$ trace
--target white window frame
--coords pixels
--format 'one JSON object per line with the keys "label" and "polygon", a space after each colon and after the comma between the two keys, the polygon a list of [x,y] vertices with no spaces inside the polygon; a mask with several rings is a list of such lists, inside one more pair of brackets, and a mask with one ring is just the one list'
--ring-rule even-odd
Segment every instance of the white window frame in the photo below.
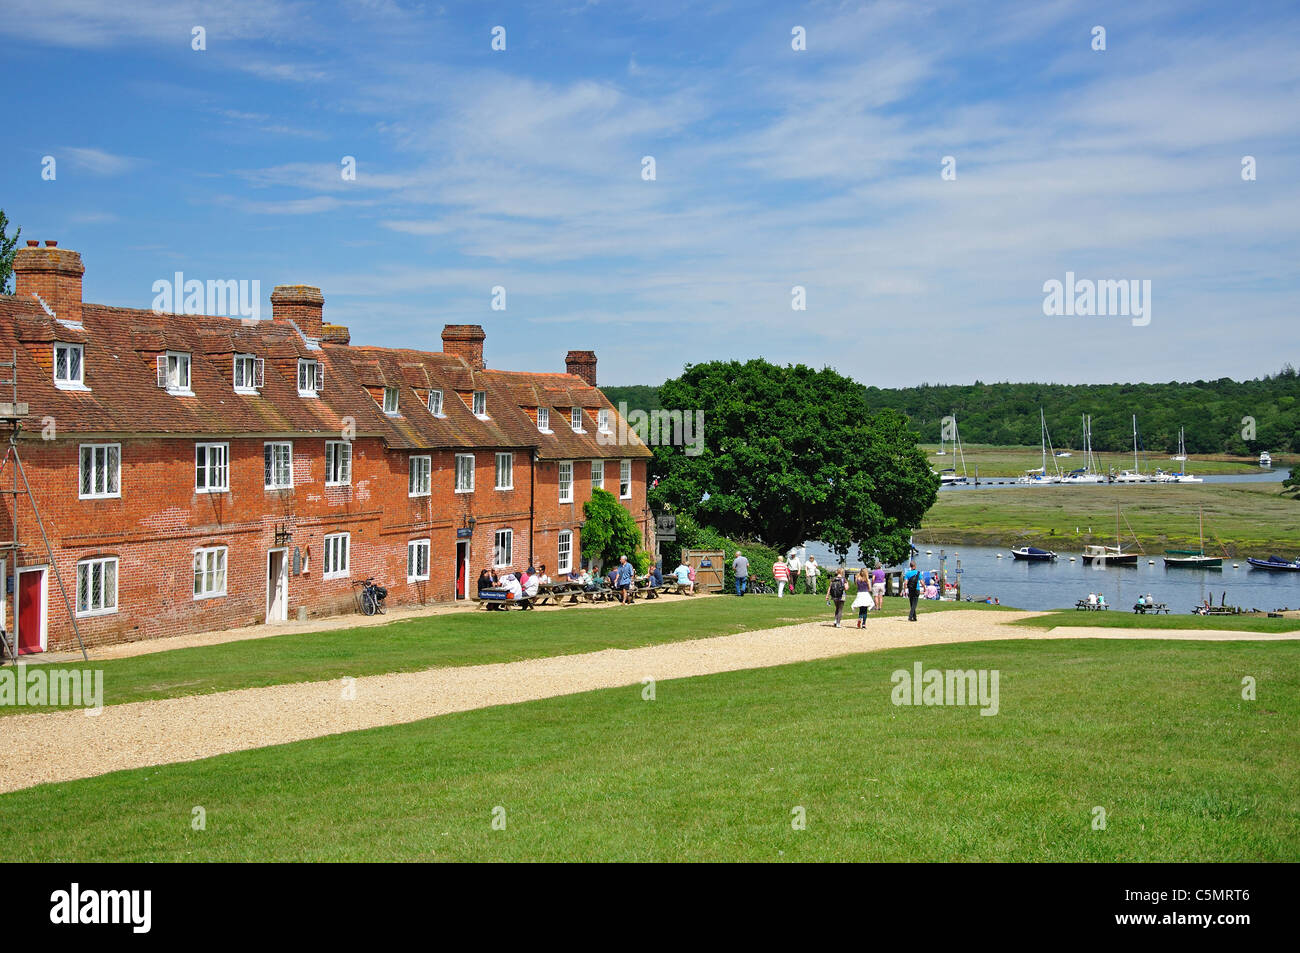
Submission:
{"label": "white window frame", "polygon": [[[113,614],[118,611],[119,587],[119,557],[97,557],[78,561],[76,572],[76,617],[81,618]],[[101,600],[99,605],[83,607],[81,596],[83,572],[93,580],[93,573],[96,566],[100,567],[101,588]],[[105,567],[112,563],[113,600],[110,606],[103,597],[105,590],[103,582],[105,578]],[[90,591],[88,582],[86,591]]]}
{"label": "white window frame", "polygon": [[[235,354],[232,359],[232,385],[236,393],[256,395],[264,384],[264,360],[251,354]],[[241,366],[244,370],[244,383],[240,382],[240,372]]]}
{"label": "white window frame", "polygon": [[572,461],[559,461],[558,466],[557,480],[558,492],[559,503],[570,503],[574,502],[573,471],[574,466]]}
{"label": "white window frame", "polygon": [[[352,446],[350,441],[326,441],[325,452],[325,486],[347,486],[351,485]],[[345,448],[340,459],[340,447]]]}
{"label": "white window frame", "polygon": [[[230,443],[206,442],[196,442],[195,447],[195,493],[204,494],[225,493],[230,491]],[[204,459],[202,470],[205,475],[205,486],[199,486],[198,475],[200,471],[200,452]],[[221,484],[213,485],[212,480],[214,473],[223,478]],[[219,463],[214,463],[213,456],[214,452],[218,452],[221,459]]]}
{"label": "white window frame", "polygon": [[494,568],[507,568],[513,565],[513,529],[503,529],[495,531],[493,551]]}
{"label": "white window frame", "polygon": [[609,433],[611,429],[610,426],[610,412],[608,408],[600,408],[598,411],[598,431],[605,433]]}
{"label": "white window frame", "polygon": [[[88,390],[84,383],[85,367],[85,345],[65,342],[55,342],[53,346],[53,382],[57,388],[68,390]],[[72,354],[76,354],[77,375],[74,377],[70,375],[60,378],[59,373],[59,356],[61,350],[65,353],[64,366],[70,370],[72,363]]]}
{"label": "white window frame", "polygon": [[[495,490],[514,490],[513,475],[513,464],[514,456],[513,452],[497,452],[495,456]],[[503,482],[503,460],[505,465],[505,482]]]}
{"label": "white window frame", "polygon": [[[350,576],[350,532],[328,534],[324,536],[324,550],[322,562],[323,579],[329,579],[344,578]],[[340,569],[340,560],[342,564]]]}
{"label": "white window frame", "polygon": [[[269,441],[264,443],[264,488],[269,490],[292,489],[294,485],[293,480],[293,445],[291,441]],[[282,449],[287,456],[283,463],[283,468],[287,476],[287,482],[276,482],[277,472],[281,466],[281,461],[276,459]]]}
{"label": "white window frame", "polygon": [[[169,350],[157,357],[158,386],[173,395],[194,396],[191,386],[192,357],[190,353]],[[184,374],[182,382],[181,373],[183,368]]]}
{"label": "white window frame", "polygon": [[[194,601],[200,600],[227,596],[228,572],[227,574],[228,546],[198,548],[194,552],[193,572],[195,585]],[[218,580],[221,586],[215,586]]]}
{"label": "white window frame", "polygon": [[408,498],[431,496],[431,455],[414,455],[409,457],[408,470]]}
{"label": "white window frame", "polygon": [[488,415],[486,407],[486,391],[472,391],[472,398],[471,409],[475,416],[481,419],[488,419]]}
{"label": "white window frame", "polygon": [[572,557],[572,530],[559,531],[557,538],[557,553],[556,568],[557,576],[571,573],[573,568]]}
{"label": "white window frame", "polygon": [[444,412],[444,394],[442,390],[430,390],[427,405],[430,412],[435,417],[442,418],[446,416]]}
{"label": "white window frame", "polygon": [[572,407],[570,415],[570,426],[574,433],[585,433],[583,425],[582,407]]}
{"label": "white window frame", "polygon": [[[431,547],[431,542],[429,538],[408,541],[407,566],[407,582],[426,581],[430,579]],[[418,564],[421,550],[423,551],[423,558],[424,564],[423,573],[420,573]]]}
{"label": "white window frame", "polygon": [[[323,383],[323,365],[319,360],[299,358],[298,362],[297,377],[298,393],[299,397],[318,397]],[[307,370],[309,366],[314,368],[308,381]]]}
{"label": "white window frame", "polygon": [[387,386],[383,390],[383,411],[388,416],[400,416],[399,407],[400,398],[399,387]]}
{"label": "white window frame", "polygon": [[605,461],[602,459],[593,459],[591,462],[591,482],[593,490],[598,488],[603,489],[604,481],[604,465]]}
{"label": "white window frame", "polygon": [[632,461],[629,459],[620,460],[620,476],[619,499],[630,499],[632,495]]}
{"label": "white window frame", "polygon": [[543,407],[539,407],[537,413],[537,422],[538,430],[543,433],[551,433],[549,419],[549,408]]}
{"label": "white window frame", "polygon": [[[455,493],[474,493],[475,454],[455,454]],[[463,473],[462,469],[465,461],[469,461],[467,471],[468,481],[462,479]]]}
{"label": "white window frame", "polygon": [[[96,444],[89,443],[79,445],[78,454],[79,463],[78,472],[78,499],[108,499],[121,497],[121,443]],[[88,450],[91,470],[90,492],[82,492]],[[101,483],[106,488],[102,493],[93,488]],[[102,470],[103,480],[98,479]],[[97,459],[102,455],[102,463]],[[113,489],[109,489],[110,483]]]}

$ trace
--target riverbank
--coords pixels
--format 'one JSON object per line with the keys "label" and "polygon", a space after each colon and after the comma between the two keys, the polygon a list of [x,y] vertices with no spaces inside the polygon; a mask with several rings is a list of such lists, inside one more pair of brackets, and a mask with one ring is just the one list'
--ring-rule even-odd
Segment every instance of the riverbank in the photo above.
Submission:
{"label": "riverbank", "polygon": [[1015,546],[1027,544],[1077,548],[1092,544],[1115,545],[1117,503],[1121,511],[1121,532],[1128,546],[1135,537],[1148,554],[1160,554],[1166,549],[1196,548],[1198,544],[1198,512],[1204,512],[1206,552],[1241,559],[1275,553],[1292,559],[1300,554],[1300,500],[1282,495],[1279,484],[1222,483],[1171,486],[1155,485],[1114,485],[1021,487],[941,493],[915,536],[916,544]]}
{"label": "riverbank", "polygon": [[[1021,477],[1027,470],[1043,466],[1042,447],[971,444],[962,446],[966,472],[971,479],[978,473],[981,479]],[[1186,462],[1172,461],[1167,453],[1146,454],[1143,470],[1150,471],[1158,467],[1170,471],[1183,470],[1198,476],[1217,475],[1249,475],[1262,473],[1256,457],[1236,457],[1220,454],[1200,456],[1195,454]],[[1093,452],[1101,473],[1134,468],[1133,453]],[[944,456],[936,455],[939,444],[921,444],[932,467],[940,471],[953,466],[959,474],[962,470],[962,458],[953,453],[949,446]],[[1056,451],[1071,452],[1069,457],[1047,457],[1047,470],[1053,473],[1056,465],[1064,472],[1085,466],[1084,451],[1057,446]],[[1300,461],[1300,457],[1293,454],[1275,454],[1274,468],[1290,467]]]}

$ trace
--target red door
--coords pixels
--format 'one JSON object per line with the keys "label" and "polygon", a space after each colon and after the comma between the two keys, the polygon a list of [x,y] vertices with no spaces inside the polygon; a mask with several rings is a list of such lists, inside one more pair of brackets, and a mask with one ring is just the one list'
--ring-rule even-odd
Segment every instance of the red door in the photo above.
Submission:
{"label": "red door", "polygon": [[29,654],[43,651],[41,644],[42,615],[44,607],[42,601],[43,571],[30,571],[19,573],[19,612],[18,616],[19,654]]}
{"label": "red door", "polygon": [[466,558],[464,554],[463,544],[457,544],[457,575],[456,592],[458,600],[466,597]]}

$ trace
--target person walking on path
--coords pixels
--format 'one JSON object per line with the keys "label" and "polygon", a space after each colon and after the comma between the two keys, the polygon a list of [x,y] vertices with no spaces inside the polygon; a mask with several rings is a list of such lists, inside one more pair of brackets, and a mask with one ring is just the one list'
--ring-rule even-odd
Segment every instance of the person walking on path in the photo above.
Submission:
{"label": "person walking on path", "polygon": [[748,585],[749,561],[738,549],[736,555],[733,561],[733,569],[735,576],[736,595],[743,597]]}
{"label": "person walking on path", "polygon": [[874,603],[875,610],[879,611],[883,609],[883,600],[885,591],[886,579],[886,575],[880,561],[877,559],[872,575],[872,585],[871,587]]}
{"label": "person walking on path", "polygon": [[816,562],[815,557],[810,555],[804,565],[804,573],[808,592],[814,594],[817,592],[817,581],[820,570]]}
{"label": "person walking on path", "polygon": [[857,628],[865,627],[869,610],[874,608],[874,598],[871,591],[871,575],[869,570],[863,567],[856,573],[855,582],[857,592],[851,607],[858,610]]}
{"label": "person walking on path", "polygon": [[904,580],[909,603],[909,621],[917,621],[917,605],[921,591],[921,575],[917,568],[914,560],[909,563],[909,568],[904,574]]}
{"label": "person walking on path", "polygon": [[792,595],[796,592],[798,581],[803,569],[803,563],[799,558],[797,549],[792,549],[788,555],[787,564],[790,577],[790,587]]}
{"label": "person walking on path", "polygon": [[840,568],[832,579],[827,593],[827,606],[833,603],[835,611],[834,627],[841,627],[844,602],[847,587],[844,570]]}
{"label": "person walking on path", "polygon": [[790,572],[789,567],[783,558],[778,556],[777,560],[773,566],[773,576],[778,588],[778,598],[783,598],[784,589],[788,582],[790,577]]}

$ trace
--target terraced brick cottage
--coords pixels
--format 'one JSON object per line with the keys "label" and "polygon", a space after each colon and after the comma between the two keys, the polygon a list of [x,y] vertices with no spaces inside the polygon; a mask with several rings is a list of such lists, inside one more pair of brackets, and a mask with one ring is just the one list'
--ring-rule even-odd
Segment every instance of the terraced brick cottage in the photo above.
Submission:
{"label": "terraced brick cottage", "polygon": [[[15,255],[15,295],[0,297],[0,361],[16,350],[20,400],[28,405],[19,447],[83,640],[100,644],[294,618],[354,611],[355,582],[370,575],[389,589],[389,604],[419,604],[464,598],[483,566],[514,569],[545,562],[552,577],[579,563],[584,502],[597,485],[617,495],[648,537],[654,532],[645,498],[648,449],[634,437],[620,446],[599,432],[629,433],[596,385],[596,357],[591,351],[570,351],[564,373],[511,372],[484,367],[484,331],[477,325],[446,325],[441,353],[353,345],[347,328],[323,323],[323,295],[313,286],[280,286],[273,291],[271,321],[169,314],[83,303],[80,254],[31,241]],[[70,646],[74,635],[30,505],[18,499],[19,635],[23,651]],[[3,525],[9,526],[14,496],[3,496]],[[0,485],[11,487],[12,472],[4,468]]]}

